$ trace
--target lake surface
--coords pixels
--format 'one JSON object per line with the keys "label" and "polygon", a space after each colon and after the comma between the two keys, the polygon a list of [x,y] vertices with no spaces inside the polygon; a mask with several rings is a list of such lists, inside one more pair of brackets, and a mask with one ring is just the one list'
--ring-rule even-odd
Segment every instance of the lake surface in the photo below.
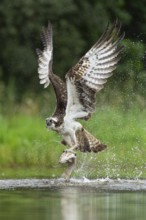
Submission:
{"label": "lake surface", "polygon": [[124,190],[124,185],[122,190],[115,190],[107,189],[105,190],[100,187],[91,187],[87,184],[74,184],[73,182],[69,184],[64,184],[59,185],[55,184],[49,187],[38,187],[28,188],[23,186],[15,187],[7,189],[0,190],[0,219],[3,220],[58,220],[146,220],[146,191],[140,190]]}

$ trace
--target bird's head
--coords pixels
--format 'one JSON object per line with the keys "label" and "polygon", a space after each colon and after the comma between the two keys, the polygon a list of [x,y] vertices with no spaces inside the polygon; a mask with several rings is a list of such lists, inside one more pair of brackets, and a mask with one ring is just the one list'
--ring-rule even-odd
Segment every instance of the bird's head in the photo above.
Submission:
{"label": "bird's head", "polygon": [[57,130],[59,120],[57,119],[59,118],[53,117],[48,117],[50,118],[46,118],[46,127],[50,130]]}

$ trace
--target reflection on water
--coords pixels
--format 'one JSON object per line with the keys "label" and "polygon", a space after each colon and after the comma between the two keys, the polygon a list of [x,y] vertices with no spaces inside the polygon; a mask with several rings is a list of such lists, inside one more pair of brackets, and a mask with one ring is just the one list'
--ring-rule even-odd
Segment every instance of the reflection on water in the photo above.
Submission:
{"label": "reflection on water", "polygon": [[146,212],[146,193],[142,192],[100,192],[96,190],[87,188],[89,190],[77,187],[66,187],[62,188],[57,188],[41,190],[27,190],[5,191],[0,191],[0,219],[5,220],[34,220],[32,219],[39,220],[37,219],[46,220],[145,220]]}

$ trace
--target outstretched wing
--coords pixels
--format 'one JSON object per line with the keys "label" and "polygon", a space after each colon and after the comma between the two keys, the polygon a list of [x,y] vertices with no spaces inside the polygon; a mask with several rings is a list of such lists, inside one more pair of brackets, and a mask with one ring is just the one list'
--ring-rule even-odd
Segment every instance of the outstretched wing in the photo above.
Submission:
{"label": "outstretched wing", "polygon": [[41,33],[41,38],[44,48],[44,49],[42,52],[41,50],[37,48],[36,50],[38,57],[38,71],[40,82],[40,84],[44,84],[44,88],[46,88],[50,83],[50,75],[52,72],[52,68],[53,50],[53,46],[52,37],[53,33],[52,30],[52,26],[50,22],[48,22],[48,27],[43,29]]}
{"label": "outstretched wing", "polygon": [[39,49],[36,49],[36,50],[38,57],[38,72],[40,81],[41,82],[39,83],[44,85],[44,88],[48,87],[51,81],[51,83],[55,91],[57,102],[57,106],[54,115],[59,114],[64,114],[65,112],[67,100],[67,94],[66,85],[57,75],[53,74],[52,68],[53,58],[53,38],[52,40],[53,35],[52,26],[50,22],[48,22],[48,27],[43,29],[41,33],[41,39],[44,47],[43,51]]}
{"label": "outstretched wing", "polygon": [[106,30],[97,42],[79,61],[72,69],[70,69],[66,76],[67,86],[68,99],[66,113],[66,118],[70,118],[74,119],[81,118],[86,118],[90,117],[91,113],[95,111],[96,97],[96,93],[102,89],[107,80],[113,73],[117,66],[119,59],[119,55],[123,48],[123,47],[119,45],[121,41],[124,37],[124,33],[119,36],[121,27],[116,20],[114,25],[110,28],[108,26]]}

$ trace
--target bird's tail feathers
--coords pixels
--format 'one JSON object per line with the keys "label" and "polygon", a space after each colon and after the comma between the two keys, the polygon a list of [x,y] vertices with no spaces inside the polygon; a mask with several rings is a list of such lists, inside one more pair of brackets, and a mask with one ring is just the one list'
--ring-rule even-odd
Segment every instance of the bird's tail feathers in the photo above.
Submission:
{"label": "bird's tail feathers", "polygon": [[103,150],[107,147],[105,144],[101,143],[101,141],[97,139],[91,134],[86,130],[85,129],[82,131],[77,132],[76,137],[77,135],[78,146],[80,147],[78,147],[81,152],[92,152],[97,153]]}

